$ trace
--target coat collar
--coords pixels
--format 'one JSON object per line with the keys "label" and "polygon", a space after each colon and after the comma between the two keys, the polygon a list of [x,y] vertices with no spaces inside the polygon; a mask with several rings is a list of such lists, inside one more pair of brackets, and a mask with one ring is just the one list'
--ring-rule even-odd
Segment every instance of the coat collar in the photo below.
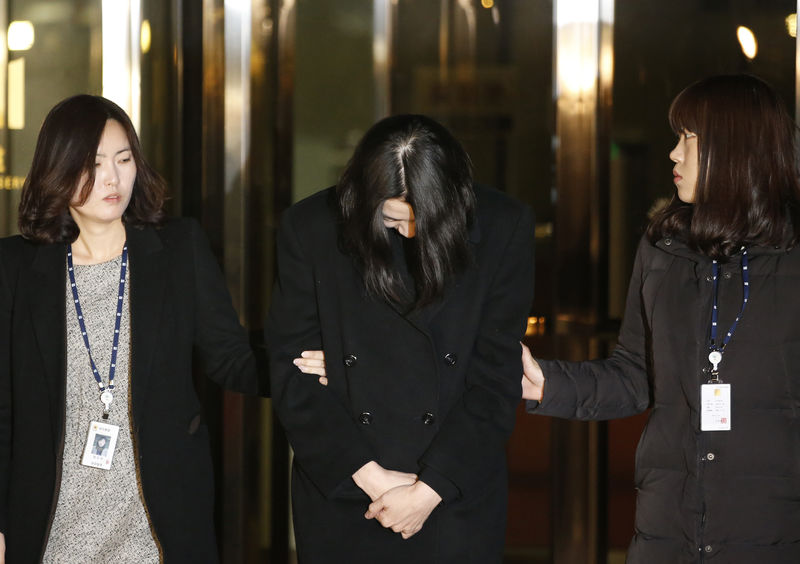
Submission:
{"label": "coat collar", "polygon": [[[665,237],[657,241],[654,246],[661,250],[673,255],[689,259],[697,263],[711,263],[711,258],[701,254],[689,248],[685,242],[677,238]],[[748,248],[748,256],[752,257],[764,255],[780,255],[785,254],[789,251],[782,247],[773,247],[756,245]],[[734,257],[739,255],[738,252]]]}

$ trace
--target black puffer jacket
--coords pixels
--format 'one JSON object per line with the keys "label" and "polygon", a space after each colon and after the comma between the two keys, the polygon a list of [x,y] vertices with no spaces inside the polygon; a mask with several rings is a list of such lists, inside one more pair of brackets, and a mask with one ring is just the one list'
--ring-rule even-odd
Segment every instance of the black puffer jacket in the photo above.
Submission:
{"label": "black puffer jacket", "polygon": [[[720,379],[732,385],[731,431],[700,432],[700,386],[708,380],[708,341],[713,292],[711,259],[698,255],[677,240],[663,239],[654,245],[645,240],[639,245],[617,348],[609,359],[583,362],[539,361],[547,380],[542,404],[529,403],[530,412],[583,420],[619,418],[653,408],[637,449],[635,482],[638,493],[635,532],[628,554],[628,563],[800,564],[800,250],[749,248],[750,300],[726,349],[720,368]],[[722,265],[719,287],[719,333],[724,336],[742,306],[743,290],[740,256]]]}

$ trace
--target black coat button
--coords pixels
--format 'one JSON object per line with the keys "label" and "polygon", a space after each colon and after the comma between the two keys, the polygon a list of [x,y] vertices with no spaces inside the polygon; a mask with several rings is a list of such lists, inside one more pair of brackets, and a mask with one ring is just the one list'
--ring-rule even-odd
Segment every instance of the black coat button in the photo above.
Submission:
{"label": "black coat button", "polygon": [[450,366],[454,366],[457,362],[457,356],[452,353],[449,353],[445,354],[444,359],[445,363]]}
{"label": "black coat button", "polygon": [[357,362],[357,358],[355,355],[349,354],[349,355],[345,356],[343,361],[346,367],[351,367],[355,366]]}
{"label": "black coat button", "polygon": [[433,425],[435,422],[435,415],[429,412],[427,412],[422,415],[422,420],[423,424],[428,425]]}
{"label": "black coat button", "polygon": [[369,425],[373,422],[373,417],[371,413],[367,412],[362,412],[359,416],[359,422],[365,425]]}

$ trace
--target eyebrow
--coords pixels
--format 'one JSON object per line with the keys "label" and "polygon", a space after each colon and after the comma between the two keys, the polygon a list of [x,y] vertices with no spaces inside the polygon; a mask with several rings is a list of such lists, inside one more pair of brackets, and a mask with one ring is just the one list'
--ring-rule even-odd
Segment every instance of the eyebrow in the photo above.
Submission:
{"label": "eyebrow", "polygon": [[384,220],[393,221],[414,221],[414,218],[405,218],[407,219],[396,218],[383,214],[383,218]]}
{"label": "eyebrow", "polygon": [[[131,151],[130,147],[126,147],[118,151],[114,154],[115,156],[127,151]],[[97,156],[105,157],[106,155],[98,152],[96,155]]]}

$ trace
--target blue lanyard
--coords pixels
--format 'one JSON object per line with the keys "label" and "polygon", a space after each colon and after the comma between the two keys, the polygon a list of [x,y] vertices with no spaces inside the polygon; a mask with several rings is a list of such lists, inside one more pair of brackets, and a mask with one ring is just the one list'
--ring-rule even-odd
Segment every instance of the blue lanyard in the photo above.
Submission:
{"label": "blue lanyard", "polygon": [[114,389],[114,381],[121,323],[128,255],[127,244],[124,245],[122,253],[120,277],[114,333],[112,345],[112,350],[107,389],[102,380],[93,358],[83,314],[79,299],[74,270],[71,245],[69,246],[67,256],[68,273],[77,317],[83,339],[88,355],[93,374],[101,393],[101,400],[104,405],[104,418],[108,418],[108,412],[114,395],[109,391]]}
{"label": "blue lanyard", "polygon": [[743,302],[739,313],[722,341],[721,345],[717,346],[718,297],[719,287],[719,265],[717,260],[712,260],[712,272],[714,288],[713,303],[711,322],[709,353],[708,358],[712,365],[712,381],[718,382],[718,366],[722,359],[722,355],[734,332],[749,300],[749,277],[747,251],[746,247],[742,247],[742,256],[741,260],[743,287]]}

